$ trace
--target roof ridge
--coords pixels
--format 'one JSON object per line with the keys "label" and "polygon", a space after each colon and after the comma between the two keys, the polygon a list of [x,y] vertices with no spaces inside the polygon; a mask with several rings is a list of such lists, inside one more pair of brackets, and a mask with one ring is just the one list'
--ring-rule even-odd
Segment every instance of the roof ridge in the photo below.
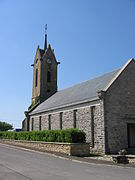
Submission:
{"label": "roof ridge", "polygon": [[121,74],[131,62],[135,62],[134,58],[129,59],[127,62],[125,62],[127,63],[122,66],[114,77],[107,85],[104,89],[103,91],[107,91],[109,88]]}
{"label": "roof ridge", "polygon": [[114,72],[117,71],[118,71],[122,68],[118,68],[118,69],[113,70],[109,72],[107,72],[99,76],[96,76],[92,78],[78,83],[66,88],[62,89],[57,92],[59,92],[69,89],[78,85],[80,85],[89,81],[95,80],[96,79],[101,78],[101,77]]}

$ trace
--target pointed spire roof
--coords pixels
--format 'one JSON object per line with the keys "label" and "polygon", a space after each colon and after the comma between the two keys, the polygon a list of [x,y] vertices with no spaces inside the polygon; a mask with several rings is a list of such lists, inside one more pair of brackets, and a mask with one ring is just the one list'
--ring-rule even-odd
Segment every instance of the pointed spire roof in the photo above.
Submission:
{"label": "pointed spire roof", "polygon": [[45,26],[45,37],[44,50],[48,49],[47,48],[47,23]]}

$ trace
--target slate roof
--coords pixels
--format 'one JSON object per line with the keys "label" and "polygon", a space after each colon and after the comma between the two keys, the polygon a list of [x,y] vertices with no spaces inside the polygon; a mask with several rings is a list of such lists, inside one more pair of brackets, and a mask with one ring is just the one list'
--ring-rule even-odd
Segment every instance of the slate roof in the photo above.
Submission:
{"label": "slate roof", "polygon": [[67,105],[76,104],[77,104],[80,102],[87,100],[91,100],[94,98],[98,97],[97,94],[98,91],[103,90],[116,75],[118,73],[119,69],[105,74],[101,76],[78,84],[71,87],[57,92],[34,109],[30,114],[33,114],[48,110],[53,109]]}

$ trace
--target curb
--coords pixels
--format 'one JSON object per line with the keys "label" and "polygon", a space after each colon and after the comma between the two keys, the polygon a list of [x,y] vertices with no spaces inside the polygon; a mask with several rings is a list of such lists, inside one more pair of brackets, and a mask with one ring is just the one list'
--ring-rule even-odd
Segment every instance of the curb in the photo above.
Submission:
{"label": "curb", "polygon": [[135,166],[135,165],[127,164],[117,164],[112,161],[101,160],[93,159],[88,158],[84,157],[71,156],[60,153],[53,152],[43,151],[38,150],[33,148],[28,148],[20,146],[7,144],[5,143],[1,143],[0,141],[0,144],[9,148],[12,148],[21,150],[31,152],[42,154],[47,154],[47,155],[62,159],[74,161],[73,162],[88,164],[93,165],[103,166],[102,165],[118,168],[133,168],[134,170]]}

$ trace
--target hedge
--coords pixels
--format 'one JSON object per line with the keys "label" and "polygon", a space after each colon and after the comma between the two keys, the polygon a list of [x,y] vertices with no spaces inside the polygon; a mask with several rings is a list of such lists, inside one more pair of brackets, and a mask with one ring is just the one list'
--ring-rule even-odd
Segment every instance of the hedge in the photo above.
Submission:
{"label": "hedge", "polygon": [[39,131],[21,132],[0,132],[0,139],[6,139],[23,140],[37,141],[52,142],[59,142],[76,143],[85,143],[86,141],[86,135],[82,130],[76,129],[66,129],[64,130],[47,130]]}

